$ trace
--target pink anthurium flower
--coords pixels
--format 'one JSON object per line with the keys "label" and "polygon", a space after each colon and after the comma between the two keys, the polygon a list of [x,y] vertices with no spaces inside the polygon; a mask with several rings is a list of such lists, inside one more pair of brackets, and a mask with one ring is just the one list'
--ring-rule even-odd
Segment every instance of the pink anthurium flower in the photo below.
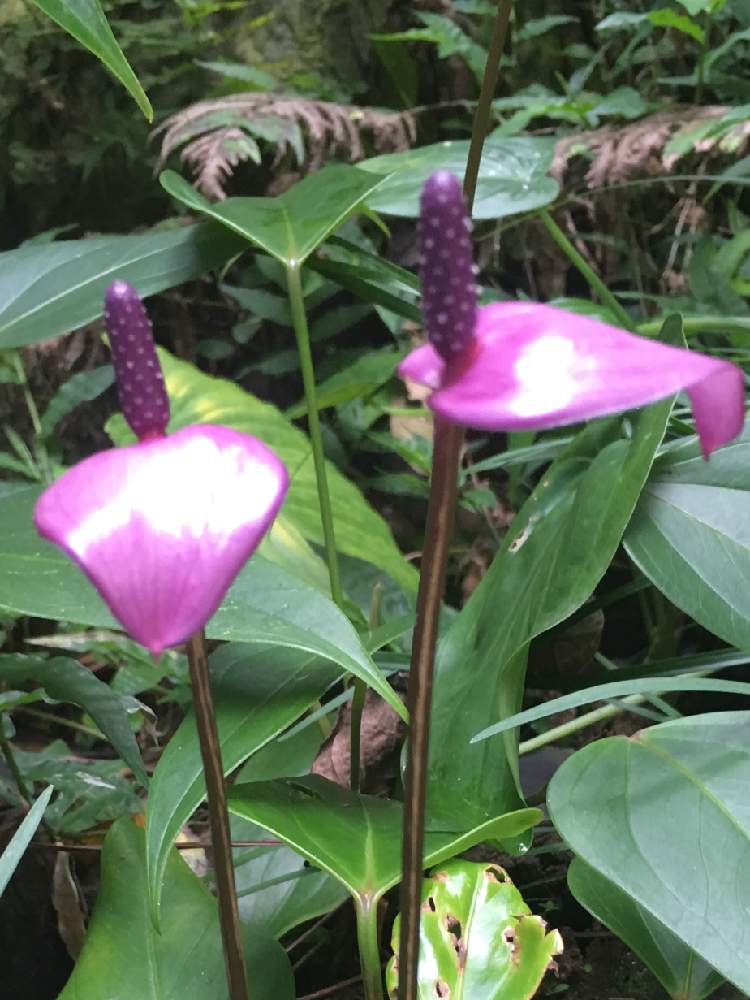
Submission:
{"label": "pink anthurium flower", "polygon": [[148,318],[135,289],[119,280],[107,289],[105,315],[121,405],[126,419],[140,440],[135,445],[100,452],[69,469],[39,497],[34,522],[41,535],[61,547],[87,574],[124,628],[156,656],[165,648],[185,641],[211,617],[233,580],[269,528],[285,496],[289,481],[284,465],[266,445],[254,437],[219,425],[193,425],[166,437],[169,404]]}
{"label": "pink anthurium flower", "polygon": [[545,305],[522,302],[500,302],[477,308],[468,225],[459,181],[448,171],[433,173],[423,188],[421,210],[421,252],[422,306],[429,343],[412,351],[399,366],[399,375],[433,390],[427,402],[437,414],[455,423],[486,430],[541,429],[583,421],[648,404],[684,389],[689,395],[704,456],[738,435],[744,423],[744,377],[740,368],[728,362],[636,336],[595,320]]}

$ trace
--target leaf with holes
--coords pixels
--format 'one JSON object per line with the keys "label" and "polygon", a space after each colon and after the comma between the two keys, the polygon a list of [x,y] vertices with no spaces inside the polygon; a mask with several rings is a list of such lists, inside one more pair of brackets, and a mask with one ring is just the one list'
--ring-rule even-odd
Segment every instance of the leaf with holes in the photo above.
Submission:
{"label": "leaf with holes", "polygon": [[[562,939],[558,931],[547,931],[545,922],[539,916],[534,916],[518,890],[501,866],[458,860],[433,870],[423,884],[417,1000],[433,1000],[439,996],[456,1000],[527,1000],[535,994],[547,969],[554,966],[554,957],[562,952]],[[392,945],[394,953],[386,971],[386,982],[390,997],[397,998],[400,916],[393,926]]]}

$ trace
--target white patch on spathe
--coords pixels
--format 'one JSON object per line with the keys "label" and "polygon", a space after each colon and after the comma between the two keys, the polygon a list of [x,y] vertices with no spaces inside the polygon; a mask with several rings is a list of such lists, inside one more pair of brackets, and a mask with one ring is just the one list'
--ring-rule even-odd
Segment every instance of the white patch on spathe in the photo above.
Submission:
{"label": "white patch on spathe", "polygon": [[277,494],[278,484],[275,472],[237,445],[219,446],[207,436],[184,441],[172,449],[152,448],[150,456],[144,453],[149,444],[142,445],[144,452],[140,460],[133,460],[124,484],[104,505],[92,511],[68,536],[67,544],[83,560],[88,550],[138,518],[147,522],[155,533],[180,538],[187,535],[199,540],[209,537],[214,545],[227,541],[234,532],[251,522],[262,520]]}
{"label": "white patch on spathe", "polygon": [[558,334],[544,334],[525,348],[515,362],[514,372],[518,385],[510,406],[514,414],[519,417],[531,417],[560,410],[568,406],[581,390],[582,386],[597,369],[597,363],[593,357],[582,357],[576,348],[575,342],[569,338]]}

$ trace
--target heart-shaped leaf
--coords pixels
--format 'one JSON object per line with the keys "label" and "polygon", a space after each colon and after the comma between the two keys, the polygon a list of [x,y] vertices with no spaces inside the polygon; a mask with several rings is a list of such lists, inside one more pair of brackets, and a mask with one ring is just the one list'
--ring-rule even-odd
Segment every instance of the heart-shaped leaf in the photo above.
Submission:
{"label": "heart-shaped leaf", "polygon": [[568,885],[574,897],[598,920],[610,929],[628,945],[648,967],[673,1000],[703,1000],[722,984],[723,978],[628,894],[596,871],[579,858],[575,858],[568,869]]}
{"label": "heart-shaped leaf", "polygon": [[116,40],[98,0],[32,0],[38,7],[98,58],[128,90],[149,122],[153,120],[153,109],[141,85]]}
{"label": "heart-shaped leaf", "polygon": [[[216,904],[211,894],[174,851],[169,853],[165,881],[163,922],[159,933],[149,919],[144,834],[128,817],[118,821],[108,833],[102,853],[102,877],[96,906],[82,953],[59,1000],[146,1000],[229,1000]],[[279,943],[255,929],[247,938],[246,956],[254,1000],[294,1000],[294,985],[289,961]]]}
{"label": "heart-shaped leaf", "polygon": [[275,197],[234,197],[215,204],[208,201],[179,175],[172,171],[161,173],[160,181],[165,190],[193,211],[209,216],[263,249],[288,267],[299,267],[305,260],[384,180],[383,176],[343,164],[330,164],[306,177],[287,191]]}
{"label": "heart-shaped leaf", "polygon": [[178,284],[221,264],[241,251],[246,244],[224,228],[210,222],[164,231],[136,235],[97,237],[92,239],[58,241],[41,245],[31,245],[0,254],[0,350],[50,339],[89,323],[103,314],[105,289],[115,278],[128,280],[144,297]]}
{"label": "heart-shaped leaf", "polygon": [[[562,939],[558,931],[547,931],[545,921],[534,915],[505,871],[498,865],[455,860],[429,873],[423,884],[420,929],[420,947],[418,977],[418,1000],[431,1000],[442,996],[457,1000],[529,1000],[536,992],[547,969],[554,964],[554,957],[562,952]],[[400,916],[393,926],[392,945],[394,953],[386,972],[386,982],[390,997],[397,998]]]}
{"label": "heart-shaped leaf", "polygon": [[[490,136],[484,145],[472,215],[476,219],[496,219],[546,206],[556,198],[559,190],[558,182],[549,175],[554,153],[554,139],[535,137],[494,138]],[[378,189],[368,196],[367,205],[376,211],[400,216],[415,217],[419,216],[419,198],[424,181],[435,171],[446,169],[463,178],[468,156],[469,140],[443,142],[398,153],[385,154],[358,163],[360,169],[382,175],[390,175]]]}
{"label": "heart-shaped leaf", "polygon": [[648,728],[631,738],[615,737],[595,742],[570,757],[555,774],[548,789],[548,803],[555,826],[574,852],[660,922],[705,961],[746,993],[750,992],[750,952],[747,946],[749,929],[747,901],[750,896],[750,808],[746,791],[750,784],[750,713],[728,712],[685,718]]}

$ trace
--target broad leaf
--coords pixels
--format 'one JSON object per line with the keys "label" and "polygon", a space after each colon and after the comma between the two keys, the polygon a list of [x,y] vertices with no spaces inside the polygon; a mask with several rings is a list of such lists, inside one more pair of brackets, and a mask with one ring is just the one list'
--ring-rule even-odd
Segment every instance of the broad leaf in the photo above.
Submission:
{"label": "broad leaf", "polygon": [[473,824],[516,806],[520,801],[516,783],[517,741],[514,732],[475,744],[469,742],[479,731],[519,710],[522,697],[526,647],[530,640],[565,619],[585,602],[610,564],[632,512],[665,428],[672,401],[665,401],[640,413],[631,440],[619,439],[621,419],[594,422],[577,437],[545,475],[515,519],[489,571],[439,645],[432,722],[430,800]]}
{"label": "broad leaf", "polygon": [[[474,219],[496,219],[546,206],[556,198],[559,190],[558,182],[549,175],[554,153],[554,139],[532,137],[498,138],[490,136],[484,145],[473,210]],[[443,142],[399,153],[386,154],[359,162],[359,168],[381,175],[391,175],[367,200],[368,206],[376,211],[400,216],[417,217],[419,213],[419,198],[424,181],[436,170],[446,169],[463,178],[468,156],[469,140]]]}
{"label": "broad leaf", "polygon": [[[547,969],[554,964],[554,956],[562,952],[562,938],[557,930],[548,932],[542,918],[534,915],[505,871],[497,865],[455,860],[433,871],[423,882],[420,928],[420,946],[417,1000],[433,1000],[441,995],[456,1000],[527,1000],[535,994]],[[397,916],[392,933],[393,956],[386,971],[386,982],[390,997],[397,998],[400,920]]]}
{"label": "broad leaf", "polygon": [[263,249],[288,267],[299,267],[312,252],[383,182],[383,178],[344,164],[331,164],[307,176],[283,194],[275,197],[233,197],[218,203],[210,203],[179,175],[172,171],[165,171],[159,178],[165,190],[192,210],[209,216]]}
{"label": "broad leaf", "polygon": [[98,0],[32,0],[38,7],[98,58],[128,90],[149,122],[153,120],[153,109],[136,76],[118,44]]}
{"label": "broad leaf", "polygon": [[[250,783],[234,786],[230,793],[230,811],[268,829],[315,865],[327,871],[342,883],[355,900],[369,907],[400,879],[401,866],[402,804],[396,801],[356,794],[314,774],[301,778]],[[538,809],[521,809],[493,819],[465,833],[429,831],[425,842],[425,864],[438,863],[484,840],[515,836],[531,828],[542,817]]]}
{"label": "broad leaf", "polygon": [[714,454],[708,463],[694,454],[689,442],[673,455],[667,454],[656,466],[644,490],[624,540],[629,555],[640,569],[670,601],[712,632],[744,650],[750,651],[750,590],[746,584],[750,575],[750,432],[746,431],[739,439]]}
{"label": "broad leaf", "polygon": [[34,657],[8,655],[0,657],[0,681],[16,685],[33,681],[41,685],[50,697],[58,701],[76,704],[86,711],[110,742],[117,753],[128,765],[142,785],[147,786],[148,780],[128,717],[123,698],[76,660],[65,657],[56,657],[48,660]]}
{"label": "broad leaf", "polygon": [[221,227],[210,223],[130,236],[111,236],[27,246],[0,254],[0,349],[16,347],[56,337],[93,321],[103,314],[105,288],[115,279],[128,280],[144,297],[178,284],[221,264],[242,250],[245,244]]}
{"label": "broad leaf", "polygon": [[[242,570],[206,628],[208,638],[270,644],[294,648],[329,660],[370,683],[401,715],[405,713],[402,703],[364,648],[349,620],[327,597],[256,555]],[[32,487],[0,499],[0,608],[24,614],[70,621],[100,627],[115,626],[116,622],[93,587],[78,567],[59,550],[37,536],[32,523],[32,510],[38,491]]]}
{"label": "broad leaf", "polygon": [[[299,718],[340,675],[330,664],[298,651],[267,647],[248,647],[238,643],[221,647],[210,659],[211,681],[225,773],[229,773]],[[194,719],[191,712],[168,743],[152,776],[147,811],[147,865],[152,914],[157,920],[163,873],[170,847],[183,825],[205,797],[203,770]]]}
{"label": "broad leaf", "polygon": [[680,719],[649,728],[630,738],[614,737],[591,744],[570,757],[554,775],[547,794],[553,822],[572,850],[594,869],[617,886],[743,992],[750,993],[750,961],[747,900],[750,895],[750,811],[746,791],[750,784],[750,713],[729,712]]}
{"label": "broad leaf", "polygon": [[54,789],[49,785],[39,796],[23,820],[0,856],[0,895],[1,897],[9,881],[22,858],[41,821]]}
{"label": "broad leaf", "polygon": [[[193,366],[161,350],[159,354],[167,385],[172,413],[170,429],[175,430],[193,423],[217,423],[256,435],[272,448],[285,463],[291,478],[290,488],[281,513],[311,543],[323,546],[324,541],[315,474],[309,439],[272,405],[261,401],[230,382],[203,374]],[[385,522],[367,503],[359,490],[329,462],[328,473],[337,544],[341,552],[372,563],[387,573],[405,589],[414,592],[418,575],[399,551]],[[134,438],[119,415],[108,423],[107,428],[116,443],[123,444]]]}
{"label": "broad leaf", "polygon": [[[209,891],[174,851],[170,852],[166,869],[162,929],[158,933],[149,918],[145,862],[145,841],[143,832],[128,817],[118,821],[107,835],[102,854],[102,877],[97,901],[82,953],[59,1000],[208,1000],[227,1000],[228,995],[216,903]],[[246,955],[254,1000],[294,1000],[293,976],[287,957],[278,942],[256,931],[246,941]]]}
{"label": "broad leaf", "polygon": [[579,858],[575,858],[568,869],[568,885],[573,896],[598,920],[610,929],[630,947],[648,967],[673,1000],[703,1000],[722,984],[723,978],[628,894],[596,871]]}

